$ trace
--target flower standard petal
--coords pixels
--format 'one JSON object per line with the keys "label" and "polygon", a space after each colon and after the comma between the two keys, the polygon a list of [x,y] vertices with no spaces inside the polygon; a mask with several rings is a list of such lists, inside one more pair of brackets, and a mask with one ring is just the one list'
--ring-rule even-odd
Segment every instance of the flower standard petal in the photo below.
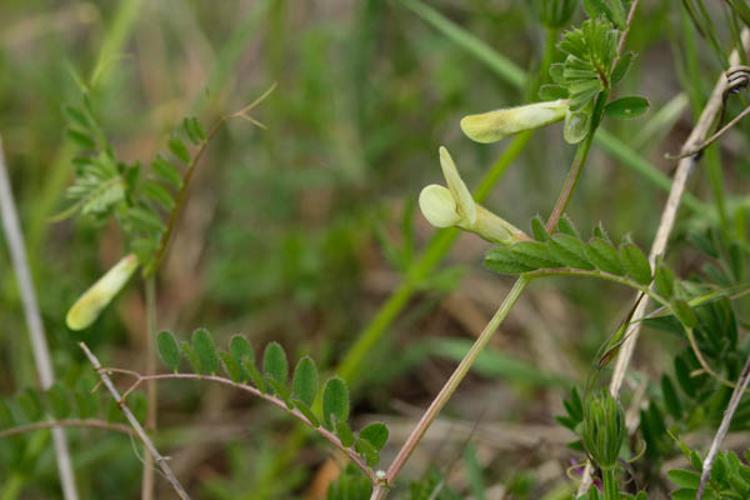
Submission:
{"label": "flower standard petal", "polygon": [[453,195],[449,189],[443,186],[437,185],[429,185],[422,190],[419,197],[419,203],[420,209],[429,223],[435,227],[442,228],[454,226],[460,221],[461,217],[458,212],[456,203]]}
{"label": "flower standard petal", "polygon": [[509,135],[544,126],[562,120],[569,108],[569,103],[567,99],[559,99],[559,100],[542,102],[492,111],[485,113],[466,116],[461,121],[460,126],[465,135],[476,142],[485,143],[490,143],[498,141]]}
{"label": "flower standard petal", "polygon": [[133,253],[122,259],[106,273],[79,298],[69,311],[66,317],[66,324],[72,330],[81,330],[86,328],[94,322],[102,311],[125,285],[139,264],[138,259]]}
{"label": "flower standard petal", "polygon": [[459,214],[464,218],[463,223],[469,225],[473,225],[476,220],[476,206],[472,195],[468,188],[461,178],[450,154],[446,148],[441,146],[439,150],[440,160],[441,166],[448,188],[453,195],[457,208]]}

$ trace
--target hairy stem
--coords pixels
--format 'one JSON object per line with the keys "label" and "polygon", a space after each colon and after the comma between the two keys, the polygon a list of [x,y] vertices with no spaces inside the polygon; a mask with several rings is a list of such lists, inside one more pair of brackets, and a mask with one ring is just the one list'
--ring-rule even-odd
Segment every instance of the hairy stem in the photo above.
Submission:
{"label": "hairy stem", "polygon": [[82,342],[78,344],[98,374],[102,382],[110,393],[132,427],[135,433],[143,443],[148,453],[160,468],[165,478],[171,485],[175,491],[182,500],[189,500],[190,498],[186,491],[177,478],[167,462],[166,458],[162,456],[156,448],[146,432],[132,412],[120,396],[119,392],[109,377],[96,356],[92,353],[85,343]]}
{"label": "hairy stem", "polygon": [[[11,256],[12,263],[21,293],[29,336],[40,384],[43,389],[47,389],[54,384],[55,375],[34,286],[25,245],[6,167],[2,140],[0,137],[0,213],[2,217],[4,232]],[[65,500],[76,500],[78,496],[71,460],[66,438],[62,428],[56,427],[52,430],[57,465]]]}
{"label": "hairy stem", "polygon": [[150,385],[159,381],[172,380],[190,380],[207,381],[217,383],[238,389],[265,400],[284,410],[315,431],[347,456],[372,482],[376,481],[375,474],[365,461],[353,448],[345,446],[335,434],[324,427],[313,423],[301,412],[297,409],[290,409],[284,401],[270,394],[262,392],[254,386],[233,381],[226,378],[214,375],[205,375],[190,373],[179,373],[144,375],[128,370],[120,370],[108,368],[101,369],[108,372],[123,373],[135,377],[136,381],[123,393],[122,401],[143,383]]}

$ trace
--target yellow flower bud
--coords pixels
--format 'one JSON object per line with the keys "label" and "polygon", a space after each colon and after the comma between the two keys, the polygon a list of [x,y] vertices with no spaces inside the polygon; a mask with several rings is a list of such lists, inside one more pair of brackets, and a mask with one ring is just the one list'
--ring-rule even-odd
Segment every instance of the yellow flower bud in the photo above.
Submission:
{"label": "yellow flower bud", "polygon": [[562,120],[570,107],[567,98],[553,101],[542,102],[492,111],[485,113],[466,116],[460,122],[461,129],[468,138],[480,143],[490,143],[498,141],[507,136],[553,123]]}
{"label": "yellow flower bud", "polygon": [[72,330],[81,330],[87,328],[96,320],[100,313],[112,300],[127,282],[140,263],[134,254],[130,254],[122,259],[106,273],[79,298],[69,311],[66,317],[66,325]]}

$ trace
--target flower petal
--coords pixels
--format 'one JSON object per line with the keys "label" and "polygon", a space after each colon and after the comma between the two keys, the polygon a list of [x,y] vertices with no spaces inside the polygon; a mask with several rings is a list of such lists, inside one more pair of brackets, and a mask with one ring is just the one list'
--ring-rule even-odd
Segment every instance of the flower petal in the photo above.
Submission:
{"label": "flower petal", "polygon": [[458,213],[465,219],[462,223],[472,225],[476,220],[476,209],[474,200],[469,190],[461,178],[458,172],[455,164],[450,154],[446,148],[441,146],[439,150],[441,167],[449,190],[453,195],[457,208]]}
{"label": "flower petal", "polygon": [[451,227],[460,221],[461,217],[458,213],[455,199],[449,189],[439,185],[429,185],[422,190],[419,197],[419,206],[424,216],[428,221],[432,225],[439,228]]}
{"label": "flower petal", "polygon": [[558,99],[560,100],[542,102],[521,106],[496,110],[485,113],[466,116],[460,122],[461,128],[465,135],[476,142],[485,143],[490,143],[498,141],[509,135],[544,126],[562,120],[569,108],[568,99]]}
{"label": "flower petal", "polygon": [[133,253],[122,259],[106,273],[79,298],[69,311],[66,317],[66,324],[72,330],[81,330],[86,328],[94,322],[102,311],[125,285],[139,264],[137,258]]}

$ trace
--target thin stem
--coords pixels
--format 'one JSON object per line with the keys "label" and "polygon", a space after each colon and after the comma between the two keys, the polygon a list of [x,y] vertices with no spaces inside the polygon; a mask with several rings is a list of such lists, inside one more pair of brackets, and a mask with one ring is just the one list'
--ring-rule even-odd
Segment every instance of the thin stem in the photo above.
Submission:
{"label": "thin stem", "polygon": [[617,50],[617,54],[615,59],[613,63],[613,67],[615,67],[619,61],[623,54],[625,49],[625,45],[636,13],[638,8],[639,0],[634,0],[630,7],[626,21],[625,28],[622,32],[619,40]]}
{"label": "thin stem", "polygon": [[[345,446],[335,434],[324,427],[314,424],[301,412],[297,409],[290,409],[284,401],[270,394],[262,392],[254,386],[235,382],[226,378],[214,375],[206,375],[190,373],[172,373],[170,374],[137,375],[137,379],[122,396],[121,400],[125,401],[125,395],[130,394],[143,383],[152,384],[159,381],[172,380],[192,380],[213,382],[238,389],[265,400],[284,410],[302,422],[308,427],[313,429],[320,435],[345,454],[374,483],[376,482],[375,474],[365,461],[354,449]],[[101,372],[114,371],[109,368],[101,368]]]}
{"label": "thin stem", "polygon": [[[28,257],[7,171],[3,146],[0,137],[0,215],[2,215],[3,227],[23,303],[29,338],[41,387],[46,390],[54,384],[55,376],[29,264]],[[53,428],[53,438],[57,465],[65,500],[76,500],[78,496],[70,455],[64,431],[60,428]]]}
{"label": "thin stem", "polygon": [[521,295],[528,282],[525,278],[521,277],[516,282],[498,309],[446,383],[425,412],[388,469],[386,475],[386,483],[392,484],[398,474],[431,424],[451,397],[497,329],[507,316]]}
{"label": "thin stem", "polygon": [[102,366],[98,359],[83,342],[78,344],[97,372],[102,382],[108,390],[132,427],[136,435],[140,438],[149,454],[160,468],[167,480],[182,500],[189,500],[190,498],[184,488],[174,474],[165,457],[160,454],[146,432],[132,412],[122,399],[118,391]]}
{"label": "thin stem", "polygon": [[231,118],[245,118],[262,128],[266,127],[253,119],[247,114],[269,96],[277,88],[275,83],[254,101],[240,110],[228,116],[223,116],[216,121],[210,129],[206,137],[200,144],[196,153],[193,157],[183,176],[182,183],[176,197],[174,207],[169,215],[166,231],[162,234],[159,245],[152,263],[143,273],[147,277],[153,275],[158,269],[166,253],[179,218],[187,201],[188,190],[197,167],[206,151],[208,146],[216,135]]}
{"label": "thin stem", "polygon": [[602,473],[604,492],[604,500],[619,500],[619,489],[616,478],[616,471],[615,467],[610,467],[602,469]]}
{"label": "thin stem", "polygon": [[129,427],[123,424],[117,424],[98,419],[61,419],[59,420],[53,420],[17,426],[0,431],[0,439],[45,429],[68,427],[79,428],[90,428],[122,433],[130,435],[134,434],[133,430]]}
{"label": "thin stem", "polygon": [[558,223],[565,211],[570,201],[587,162],[593,140],[601,122],[604,111],[604,107],[609,96],[609,92],[605,90],[598,95],[594,103],[591,119],[591,123],[590,128],[586,137],[578,147],[572,164],[564,181],[563,186],[551,213],[546,223],[546,230],[551,233],[555,230]]}
{"label": "thin stem", "polygon": [[[155,276],[151,275],[145,278],[145,293],[147,328],[146,349],[146,375],[156,374],[157,366],[155,347],[157,331],[157,310]],[[157,386],[154,382],[149,382],[146,386],[147,412],[145,426],[148,433],[155,433],[157,426],[157,407],[158,403]],[[141,495],[143,500],[151,500],[154,496],[154,475],[153,458],[147,454],[144,458],[144,463]]]}
{"label": "thin stem", "polygon": [[715,458],[724,439],[730,428],[731,421],[750,382],[750,355],[748,357],[726,409],[720,425],[711,444],[710,448],[703,462],[703,467],[699,486],[696,495],[696,499],[700,500],[703,496],[706,484],[710,476]]}
{"label": "thin stem", "polygon": [[167,227],[162,236],[154,258],[149,268],[144,270],[144,276],[149,277],[156,273],[166,253],[174,231],[181,213],[187,200],[188,190],[197,166],[211,141],[227,121],[227,117],[222,117],[212,126],[206,137],[199,147],[183,176],[182,183],[175,199],[175,205],[169,215],[167,223]]}

